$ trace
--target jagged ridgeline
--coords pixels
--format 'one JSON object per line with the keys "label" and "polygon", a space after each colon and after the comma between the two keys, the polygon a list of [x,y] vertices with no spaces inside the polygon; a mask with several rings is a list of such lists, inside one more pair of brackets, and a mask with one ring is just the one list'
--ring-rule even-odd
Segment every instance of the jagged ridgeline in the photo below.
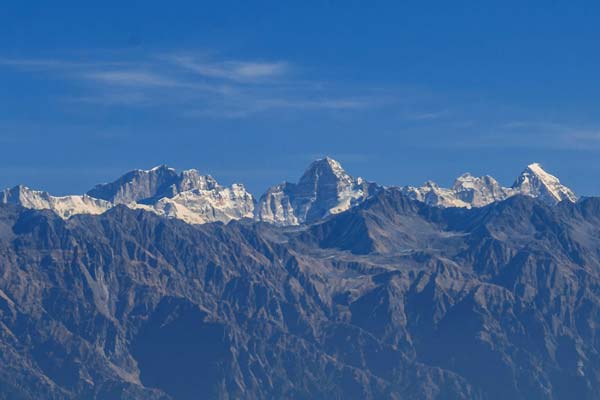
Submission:
{"label": "jagged ridgeline", "polygon": [[[196,170],[186,170],[180,173],[164,165],[147,170],[135,170],[125,174],[114,182],[99,184],[84,195],[53,196],[46,192],[33,190],[22,185],[4,191],[1,198],[4,203],[15,203],[27,208],[52,210],[65,219],[77,214],[99,214],[119,204],[136,209],[144,209],[166,217],[180,219],[193,225],[219,221],[226,223],[232,220],[247,218],[279,225],[297,225],[315,222],[358,205],[385,188],[374,183],[350,176],[337,161],[328,157],[315,161],[309,166],[297,183],[285,182],[272,187],[256,201],[242,184],[234,184],[229,187],[221,186],[211,175],[202,175]],[[538,198],[550,205],[565,200],[574,202],[578,199],[571,190],[561,184],[557,178],[545,172],[539,164],[533,163],[526,168],[510,188],[503,187],[491,176],[480,177],[464,174],[456,180],[452,188],[442,188],[433,182],[427,182],[421,187],[404,186],[400,189],[411,198],[437,207],[479,207],[520,194]]]}
{"label": "jagged ridgeline", "polygon": [[535,163],[526,168],[511,187],[503,187],[491,177],[460,176],[449,190],[429,182],[421,187],[382,187],[348,175],[336,161],[327,158],[313,163],[296,184],[286,183],[272,187],[257,202],[241,185],[221,186],[212,178],[192,170],[179,173],[166,167],[130,172],[113,183],[98,185],[85,195],[57,197],[20,186],[4,192],[0,206],[0,399],[597,399],[600,383],[600,198],[580,198]]}

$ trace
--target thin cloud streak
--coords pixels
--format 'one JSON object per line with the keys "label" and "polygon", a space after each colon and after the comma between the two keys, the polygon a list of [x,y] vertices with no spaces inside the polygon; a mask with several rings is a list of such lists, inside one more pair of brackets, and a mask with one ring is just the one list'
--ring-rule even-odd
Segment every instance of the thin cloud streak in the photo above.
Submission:
{"label": "thin cloud streak", "polygon": [[185,86],[185,84],[169,78],[153,73],[138,71],[101,71],[99,72],[95,72],[87,73],[83,76],[87,79],[99,81],[114,85],[129,86],[156,87],[174,87]]}
{"label": "thin cloud streak", "polygon": [[513,121],[505,125],[505,127],[519,132],[526,131],[531,134],[544,138],[543,141],[535,141],[535,143],[541,147],[549,146],[553,147],[557,146],[561,147],[570,148],[584,149],[592,147],[597,148],[600,144],[600,128],[596,127],[584,127],[549,121]]}
{"label": "thin cloud streak", "polygon": [[186,113],[187,117],[222,117],[234,119],[247,117],[253,114],[275,110],[289,110],[310,111],[327,110],[336,111],[359,110],[368,108],[373,106],[377,101],[366,99],[361,100],[348,98],[337,98],[313,100],[293,99],[284,99],[278,98],[257,100],[251,97],[249,98],[238,98],[222,104],[218,107],[211,107],[193,110]]}
{"label": "thin cloud streak", "polygon": [[128,65],[123,62],[106,61],[84,62],[72,61],[57,59],[22,59],[0,58],[0,66],[5,66],[25,70],[47,70],[70,69],[78,69],[76,68],[85,69],[90,68],[113,67]]}
{"label": "thin cloud streak", "polygon": [[214,63],[198,62],[191,57],[183,56],[170,57],[170,59],[173,63],[181,67],[189,70],[205,77],[229,80],[239,82],[250,82],[263,81],[267,79],[282,77],[288,70],[288,64],[284,62],[253,62],[227,61]]}
{"label": "thin cloud streak", "polygon": [[365,94],[358,97],[352,94],[352,88],[324,84],[318,81],[290,77],[291,65],[284,61],[265,62],[261,61],[218,60],[213,58],[201,58],[180,54],[146,57],[137,60],[125,59],[89,61],[50,59],[0,59],[0,66],[26,71],[33,69],[40,70],[77,84],[84,84],[86,91],[75,97],[65,98],[69,102],[126,107],[153,107],[178,106],[176,111],[188,117],[206,117],[240,118],[273,110],[316,111],[330,111],[361,110],[382,105],[390,100],[382,97],[381,93],[374,95]]}
{"label": "thin cloud streak", "polygon": [[420,121],[425,121],[438,120],[438,119],[446,117],[450,115],[450,113],[447,109],[442,111],[434,112],[429,112],[417,113],[409,115],[408,118],[413,120]]}
{"label": "thin cloud streak", "polygon": [[549,121],[512,121],[481,129],[477,134],[468,134],[460,140],[454,140],[450,143],[440,142],[441,145],[459,148],[502,148],[569,150],[595,150],[600,149],[600,127],[584,127]]}

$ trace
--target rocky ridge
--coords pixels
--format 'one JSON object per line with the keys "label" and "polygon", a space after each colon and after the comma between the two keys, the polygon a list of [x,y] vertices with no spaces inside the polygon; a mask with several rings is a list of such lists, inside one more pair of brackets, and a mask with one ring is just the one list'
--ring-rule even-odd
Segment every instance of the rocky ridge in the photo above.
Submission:
{"label": "rocky ridge", "polygon": [[[209,175],[203,175],[193,169],[179,172],[164,165],[147,170],[135,170],[127,173],[113,182],[97,185],[85,195],[53,196],[46,192],[32,190],[23,186],[4,190],[0,199],[4,203],[13,203],[34,209],[51,209],[64,219],[77,214],[99,214],[120,203],[131,208],[143,209],[166,217],[180,219],[188,223],[199,224],[214,222],[227,222],[247,218],[283,226],[311,224],[340,213],[358,205],[384,189],[381,185],[350,176],[335,159],[327,157],[311,163],[297,183],[284,182],[268,189],[257,202],[242,184],[234,184],[228,187],[222,186]],[[400,188],[406,196],[433,206],[442,207],[480,207],[503,200],[518,194],[539,198],[551,206],[563,201],[577,202],[575,194],[554,176],[544,171],[539,164],[534,163],[528,166],[519,176],[511,187],[503,187],[491,176],[475,177],[470,174],[465,174],[456,179],[451,188],[443,188],[430,181],[419,187],[405,186]]]}
{"label": "rocky ridge", "polygon": [[291,228],[245,220],[195,225],[120,204],[99,215],[79,214],[66,219],[46,210],[30,210],[15,204],[0,205],[0,399],[163,399],[225,398],[464,399],[594,399],[600,388],[600,331],[596,322],[600,313],[600,202],[596,197],[551,206],[542,200],[520,194],[479,208],[434,207],[407,197],[401,188],[386,188],[349,209],[312,224]]}

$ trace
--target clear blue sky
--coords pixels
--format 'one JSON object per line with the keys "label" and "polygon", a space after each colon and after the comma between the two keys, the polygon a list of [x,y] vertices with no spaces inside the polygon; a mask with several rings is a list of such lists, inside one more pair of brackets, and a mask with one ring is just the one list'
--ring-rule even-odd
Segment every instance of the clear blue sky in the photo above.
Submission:
{"label": "clear blue sky", "polygon": [[494,175],[507,186],[529,162],[538,161],[581,195],[600,194],[600,5],[596,2],[492,2],[405,2],[344,1],[300,2],[163,2],[84,2],[44,1],[3,3],[0,13],[0,187],[22,183],[56,193],[82,192],[96,183],[111,180],[127,170],[165,163],[179,169],[198,168],[225,183],[240,181],[257,194],[280,180],[296,180],[308,162],[325,154],[339,159],[349,172],[385,184],[419,184],[429,178],[447,186],[461,172]]}

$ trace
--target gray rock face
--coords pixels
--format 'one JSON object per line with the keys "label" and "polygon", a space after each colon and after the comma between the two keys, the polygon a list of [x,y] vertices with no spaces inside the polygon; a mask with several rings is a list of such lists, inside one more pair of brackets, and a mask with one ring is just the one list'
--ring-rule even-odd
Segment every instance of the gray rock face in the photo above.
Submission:
{"label": "gray rock face", "polygon": [[184,399],[201,398],[498,399],[594,399],[600,390],[600,229],[600,198],[587,198],[576,203],[564,202],[552,207],[540,200],[520,195],[481,208],[435,208],[408,198],[400,188],[380,191],[358,205],[310,226],[287,228],[247,220],[223,224],[192,225],[119,205],[100,215],[77,215],[65,220],[48,211],[29,210],[13,205],[0,205],[0,399]]}
{"label": "gray rock face", "polygon": [[179,219],[192,224],[200,224],[212,222],[221,222],[226,223],[232,220],[254,217],[254,198],[241,184],[234,184],[229,187],[221,186],[210,175],[202,175],[196,170],[186,170],[178,174],[174,169],[163,166],[147,170],[139,170],[131,171],[112,183],[99,185],[84,195],[53,196],[46,192],[33,190],[21,185],[0,192],[0,203],[17,204],[27,208],[41,210],[51,210],[64,219],[80,214],[100,214],[119,204],[124,204],[131,208],[144,209],[165,217]]}
{"label": "gray rock face", "polygon": [[96,197],[117,204],[124,204],[131,208],[141,208],[171,218],[176,218],[192,224],[200,224],[219,221],[226,223],[234,219],[253,218],[254,214],[254,197],[246,191],[243,185],[235,184],[230,187],[220,186],[217,181],[209,175],[202,175],[196,170],[185,170],[179,174],[173,169],[163,165],[147,170],[139,170],[131,171],[112,183],[98,185],[88,192],[89,196]]}
{"label": "gray rock face", "polygon": [[338,162],[327,157],[316,161],[311,164],[297,183],[283,183],[270,188],[260,199],[256,209],[256,218],[261,221],[273,223],[279,225],[296,225],[313,222],[344,211],[359,204],[378,190],[378,186],[365,181],[361,178],[354,178],[347,174]]}
{"label": "gray rock face", "polygon": [[188,170],[178,174],[175,169],[167,167],[165,164],[148,170],[134,170],[124,175],[117,180],[110,183],[100,184],[86,193],[92,197],[106,200],[114,204],[128,204],[134,202],[144,204],[150,204],[161,198],[165,197],[170,198],[181,192],[194,189],[207,190],[213,189],[217,186],[217,182],[210,176],[201,175],[195,170]]}
{"label": "gray rock face", "polygon": [[[234,184],[228,187],[222,186],[209,175],[202,175],[196,170],[186,170],[180,173],[164,165],[147,170],[134,170],[111,183],[99,184],[85,195],[53,196],[46,192],[33,190],[23,186],[4,190],[0,196],[0,202],[19,204],[27,208],[52,210],[66,220],[75,214],[99,214],[118,204],[154,212],[162,216],[179,219],[194,224],[229,221],[249,218],[282,226],[311,224],[342,212],[361,204],[367,199],[383,189],[379,185],[349,176],[337,161],[328,157],[312,163],[297,183],[283,183],[272,187],[263,195],[257,205],[253,196],[240,184]],[[555,205],[562,201],[577,201],[575,194],[555,177],[544,171],[539,164],[530,164],[510,188],[503,187],[491,176],[475,177],[467,173],[456,179],[451,188],[443,188],[430,181],[419,187],[405,186],[400,189],[406,196],[433,206],[442,207],[482,207],[519,194],[538,198],[550,205]]]}

